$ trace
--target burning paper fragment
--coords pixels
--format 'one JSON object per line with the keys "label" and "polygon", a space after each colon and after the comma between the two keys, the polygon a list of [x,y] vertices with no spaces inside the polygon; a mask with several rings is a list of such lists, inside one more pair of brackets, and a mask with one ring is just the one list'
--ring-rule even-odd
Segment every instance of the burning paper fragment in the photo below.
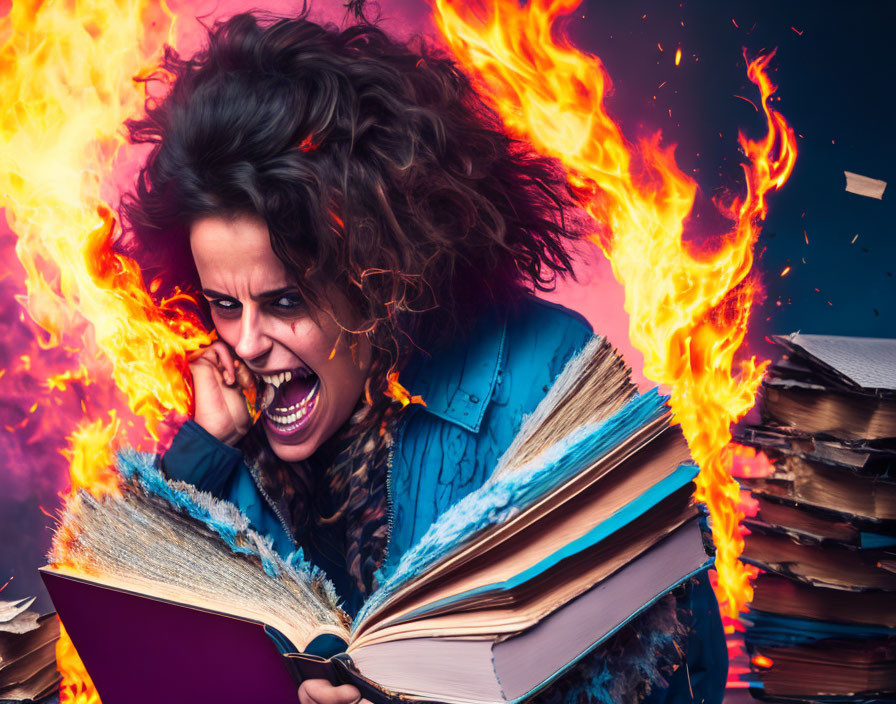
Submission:
{"label": "burning paper fragment", "polygon": [[846,185],[845,190],[848,192],[880,200],[882,197],[887,184],[885,181],[871,178],[847,171],[844,171],[846,179]]}

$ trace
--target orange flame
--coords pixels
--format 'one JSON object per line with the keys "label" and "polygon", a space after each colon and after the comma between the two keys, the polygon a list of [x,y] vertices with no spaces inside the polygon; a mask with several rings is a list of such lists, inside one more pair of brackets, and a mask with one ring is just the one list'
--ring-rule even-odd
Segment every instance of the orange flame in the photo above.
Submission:
{"label": "orange flame", "polygon": [[56,650],[57,666],[62,678],[62,684],[60,688],[60,701],[75,704],[99,704],[100,701],[93,684],[62,624],[60,624],[60,636]]}
{"label": "orange flame", "polygon": [[774,466],[770,459],[763,453],[754,448],[737,444],[732,444],[732,459],[731,472],[733,477],[752,478],[761,478],[771,476],[774,472]]}
{"label": "orange flame", "polygon": [[411,396],[408,390],[399,383],[399,372],[392,372],[387,375],[388,389],[383,393],[388,397],[401,403],[403,408],[410,404],[420,404],[426,407],[426,404],[420,395]]}
{"label": "orange flame", "polygon": [[113,469],[114,465],[113,448],[120,424],[114,410],[109,412],[110,420],[107,424],[102,420],[82,423],[68,439],[69,448],[61,452],[68,461],[72,488],[72,492],[78,487],[88,488],[93,493],[99,495],[118,493],[117,477]]}
{"label": "orange flame", "polygon": [[684,222],[693,206],[697,185],[676,167],[672,147],[661,147],[659,134],[633,145],[627,142],[603,105],[611,80],[598,57],[581,53],[553,31],[556,19],[575,10],[581,0],[531,0],[522,7],[516,0],[493,0],[488,11],[460,0],[435,0],[435,22],[457,61],[481,81],[510,133],[564,164],[583,208],[598,223],[594,238],[610,260],[615,277],[624,285],[630,338],[645,360],[644,375],[671,390],[670,405],[700,468],[697,495],[710,509],[719,577],[717,594],[732,617],[751,596],[748,570],[738,559],[744,544],[738,528],[739,485],[730,476],[730,425],[750,409],[766,365],[753,359],[734,363],[746,331],[756,285],[748,278],[753,260],[752,249],[767,210],[765,195],[770,188],[781,188],[792,170],[796,154],[794,134],[781,115],[769,107],[768,100],[775,89],[765,73],[771,54],[748,63],[748,78],[759,87],[769,132],[763,140],[753,141],[740,134],[739,143],[745,154],[746,197],[716,206],[735,223],[712,253],[694,253],[683,243]]}
{"label": "orange flame", "polygon": [[772,667],[774,663],[772,659],[766,656],[760,654],[756,654],[750,660],[751,664],[759,668],[766,669]]}
{"label": "orange flame", "polygon": [[[115,446],[125,441],[141,447],[148,439],[153,449],[165,438],[168,420],[189,414],[191,399],[185,379],[186,353],[211,341],[196,321],[179,310],[183,297],[156,303],[144,288],[138,264],[112,249],[118,231],[107,202],[118,197],[108,176],[126,164],[121,124],[141,109],[146,95],[132,77],[146,75],[165,39],[172,43],[173,19],[164,2],[145,0],[80,0],[76,3],[50,3],[39,0],[15,0],[8,15],[0,19],[0,194],[0,203],[16,236],[15,251],[23,271],[7,262],[7,276],[23,294],[16,297],[28,314],[19,321],[37,337],[15,367],[41,382],[15,398],[31,397],[30,413],[39,409],[45,436],[66,435],[71,491],[83,488],[99,495],[118,490],[113,464]],[[56,652],[63,678],[62,702],[98,702],[98,698],[69,640],[63,635]],[[11,430],[26,432],[27,417]]]}

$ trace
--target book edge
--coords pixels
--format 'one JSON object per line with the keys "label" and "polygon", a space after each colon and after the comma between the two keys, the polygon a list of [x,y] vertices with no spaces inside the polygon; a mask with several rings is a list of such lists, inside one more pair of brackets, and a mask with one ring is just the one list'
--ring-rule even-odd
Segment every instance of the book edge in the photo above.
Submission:
{"label": "book edge", "polygon": [[511,700],[506,700],[506,704],[521,704],[529,698],[554,682],[561,677],[580,661],[611,637],[667,594],[712,565],[714,558],[708,558],[701,566],[693,570],[647,602],[640,608],[590,646],[578,656],[552,675],[519,697]]}

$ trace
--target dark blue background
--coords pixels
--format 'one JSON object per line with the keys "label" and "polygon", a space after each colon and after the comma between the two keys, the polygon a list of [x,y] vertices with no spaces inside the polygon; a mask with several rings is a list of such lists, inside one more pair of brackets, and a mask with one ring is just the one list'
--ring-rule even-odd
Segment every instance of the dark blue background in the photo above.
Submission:
{"label": "dark blue background", "polygon": [[[798,134],[798,157],[793,175],[782,191],[770,194],[770,212],[756,249],[767,298],[756,311],[751,330],[754,351],[763,335],[791,331],[896,338],[896,239],[893,226],[896,183],[894,127],[894,45],[896,2],[741,2],[591,2],[584,3],[566,30],[577,45],[602,57],[616,87],[607,105],[629,137],[662,129],[664,141],[678,143],[678,163],[696,178],[706,196],[727,188],[738,194],[744,189],[736,137],[739,126],[756,139],[764,134],[764,117],[737,94],[757,102],[758,90],[747,80],[742,46],[750,56],[778,47],[770,75],[779,88],[775,104]],[[845,192],[844,170],[890,182],[881,201]],[[681,43],[682,64],[674,66],[675,49]],[[785,278],[779,275],[788,264],[792,269]]]}

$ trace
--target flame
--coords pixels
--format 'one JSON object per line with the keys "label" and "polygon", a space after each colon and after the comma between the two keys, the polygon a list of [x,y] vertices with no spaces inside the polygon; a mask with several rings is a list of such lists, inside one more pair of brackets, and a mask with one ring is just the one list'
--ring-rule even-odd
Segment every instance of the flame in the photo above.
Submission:
{"label": "flame", "polygon": [[[211,341],[197,321],[184,312],[184,295],[156,302],[144,287],[139,266],[112,247],[120,233],[109,206],[118,196],[111,176],[133,166],[120,128],[124,120],[141,110],[146,93],[132,77],[148,75],[165,40],[173,44],[173,17],[164,2],[133,0],[80,0],[76,3],[17,0],[0,22],[0,202],[16,238],[0,240],[6,267],[0,282],[28,314],[4,309],[3,362],[16,373],[3,376],[6,426],[21,446],[45,439],[56,457],[69,463],[70,498],[78,488],[100,495],[118,490],[113,464],[114,448],[123,442],[155,450],[170,435],[172,422],[190,412],[191,398],[185,378],[187,353]],[[64,635],[57,648],[57,661],[63,676],[62,702],[98,702],[98,698],[69,640]]]}
{"label": "flame", "polygon": [[93,684],[82,662],[75,651],[70,638],[65,630],[64,625],[60,624],[60,636],[56,649],[57,667],[62,677],[62,684],[60,688],[60,701],[83,704],[99,704],[100,701]]}
{"label": "flame", "polygon": [[401,403],[403,408],[410,404],[419,404],[426,406],[422,396],[418,395],[411,396],[409,392],[399,381],[399,372],[392,372],[387,375],[388,387],[384,393],[387,397],[392,399]]}
{"label": "flame", "polygon": [[759,668],[767,669],[773,666],[773,660],[770,658],[761,654],[756,654],[750,659],[751,664]]}
{"label": "flame", "polygon": [[731,472],[733,477],[752,478],[762,478],[770,476],[774,473],[774,466],[770,459],[762,452],[748,446],[732,444],[732,457]]}
{"label": "flame", "polygon": [[118,483],[114,468],[113,446],[120,426],[115,411],[111,411],[109,423],[98,420],[91,422],[83,422],[67,439],[70,446],[62,451],[63,456],[68,460],[72,491],[77,487],[86,487],[94,494],[103,495],[118,492]]}
{"label": "flame", "polygon": [[753,246],[767,211],[766,192],[781,187],[791,173],[796,156],[795,136],[783,117],[769,106],[769,98],[776,89],[765,72],[773,53],[748,63],[748,78],[759,88],[769,133],[757,142],[740,133],[738,142],[745,155],[746,196],[715,205],[734,223],[730,231],[721,235],[713,252],[695,252],[683,242],[684,223],[694,204],[697,184],[677,168],[672,147],[661,147],[659,134],[631,145],[603,106],[611,81],[599,58],[580,52],[554,30],[555,20],[576,10],[581,0],[531,0],[522,7],[516,0],[492,0],[487,9],[459,0],[435,0],[435,21],[454,58],[481,82],[512,136],[528,141],[539,152],[558,159],[566,168],[583,208],[597,223],[593,238],[609,259],[615,276],[624,286],[631,342],[645,356],[644,376],[670,389],[670,405],[701,470],[696,497],[710,508],[719,577],[717,594],[727,614],[733,617],[751,596],[748,570],[738,559],[744,545],[739,530],[739,486],[731,476],[730,425],[750,409],[767,362],[734,361],[745,335],[756,284],[749,276],[753,261]]}

